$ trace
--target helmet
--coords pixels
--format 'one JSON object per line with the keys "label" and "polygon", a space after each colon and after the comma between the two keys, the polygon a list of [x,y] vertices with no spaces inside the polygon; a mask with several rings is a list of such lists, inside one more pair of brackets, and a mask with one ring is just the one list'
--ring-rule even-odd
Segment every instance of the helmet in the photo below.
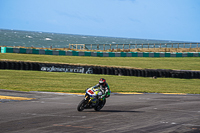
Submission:
{"label": "helmet", "polygon": [[99,84],[103,86],[105,86],[106,82],[107,81],[103,78],[102,77],[99,81]]}

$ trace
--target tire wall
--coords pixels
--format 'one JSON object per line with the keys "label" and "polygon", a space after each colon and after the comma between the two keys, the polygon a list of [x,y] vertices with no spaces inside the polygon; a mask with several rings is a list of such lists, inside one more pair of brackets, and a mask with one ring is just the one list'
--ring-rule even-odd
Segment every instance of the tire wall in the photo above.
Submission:
{"label": "tire wall", "polygon": [[155,78],[159,77],[170,78],[179,78],[190,79],[195,78],[200,79],[200,71],[189,71],[177,70],[157,69],[136,69],[126,68],[112,67],[92,66],[75,65],[65,64],[56,64],[48,63],[28,62],[24,62],[18,61],[20,62],[10,61],[0,61],[0,69],[4,69],[21,70],[43,71],[52,72],[72,72],[77,73],[96,74],[114,75],[121,76],[128,76],[147,77],[151,77]]}

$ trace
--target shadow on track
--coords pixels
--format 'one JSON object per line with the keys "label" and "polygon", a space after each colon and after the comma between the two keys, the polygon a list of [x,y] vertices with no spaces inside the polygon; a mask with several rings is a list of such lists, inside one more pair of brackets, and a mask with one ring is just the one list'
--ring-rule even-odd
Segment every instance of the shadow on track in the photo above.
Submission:
{"label": "shadow on track", "polygon": [[101,110],[99,111],[85,111],[88,112],[108,112],[112,113],[113,111],[113,113],[118,112],[122,112],[125,113],[123,112],[132,113],[141,113],[145,111],[133,111],[119,110]]}
{"label": "shadow on track", "polygon": [[141,111],[132,111],[120,110],[101,110],[98,112],[125,112],[136,113],[143,112]]}

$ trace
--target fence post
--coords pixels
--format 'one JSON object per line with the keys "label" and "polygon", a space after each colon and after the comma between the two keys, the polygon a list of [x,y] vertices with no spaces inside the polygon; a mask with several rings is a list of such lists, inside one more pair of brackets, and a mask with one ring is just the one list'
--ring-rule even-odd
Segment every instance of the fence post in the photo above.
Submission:
{"label": "fence post", "polygon": [[129,50],[130,48],[130,43],[129,45]]}
{"label": "fence post", "polygon": [[124,43],[123,45],[123,51],[124,49]]}
{"label": "fence post", "polygon": [[149,42],[148,44],[148,50],[149,48]]}
{"label": "fence post", "polygon": [[76,51],[78,46],[76,43]]}
{"label": "fence post", "polygon": [[118,49],[118,43],[116,46],[116,49]]}
{"label": "fence post", "polygon": [[142,50],[143,48],[143,42],[142,44]]}
{"label": "fence post", "polygon": [[179,48],[179,42],[178,44],[178,50]]}
{"label": "fence post", "polygon": [[184,49],[185,47],[185,42],[184,44]]}
{"label": "fence post", "polygon": [[160,44],[160,50],[161,48],[161,42]]}
{"label": "fence post", "polygon": [[99,44],[97,44],[97,50],[99,50]]}
{"label": "fence post", "polygon": [[91,45],[91,51],[92,49],[92,43]]}
{"label": "fence post", "polygon": [[190,44],[190,49],[191,47],[191,42]]}
{"label": "fence post", "polygon": [[154,50],[155,48],[155,42],[154,44]]}
{"label": "fence post", "polygon": [[172,49],[173,47],[173,42],[172,44]]}
{"label": "fence post", "polygon": [[135,48],[137,49],[137,44],[135,44]]}

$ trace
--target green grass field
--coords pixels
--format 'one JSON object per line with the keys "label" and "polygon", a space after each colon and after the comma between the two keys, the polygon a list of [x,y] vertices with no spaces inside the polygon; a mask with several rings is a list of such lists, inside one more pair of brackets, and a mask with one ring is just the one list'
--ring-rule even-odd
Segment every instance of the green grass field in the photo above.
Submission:
{"label": "green grass field", "polygon": [[94,57],[74,56],[62,56],[44,55],[24,54],[8,53],[4,54],[0,52],[0,59],[12,60],[29,61],[49,62],[62,63],[84,64],[95,65],[117,66],[127,67],[149,69],[166,69],[185,70],[200,70],[200,58],[198,57],[177,57],[179,58],[171,57],[167,58],[167,57],[160,58],[140,57]]}
{"label": "green grass field", "polygon": [[[103,75],[70,73],[56,72],[44,72],[38,71],[4,70],[0,70],[0,89],[16,90],[23,91],[42,91],[65,92],[84,92],[85,89],[98,83],[98,81],[101,77],[106,78],[110,86],[112,92],[138,92],[161,93],[181,93],[200,94],[200,79],[188,79],[166,78],[158,78],[156,79],[140,77],[128,76]],[[60,56],[44,55],[24,54],[20,54],[8,53],[4,54],[0,53],[0,60],[6,60],[29,61],[45,62],[66,63],[81,64],[98,65],[115,66],[119,66],[137,68],[161,69],[194,70],[200,70],[200,57],[167,58],[131,57],[91,57],[69,56]]]}
{"label": "green grass field", "polygon": [[155,79],[149,78],[129,76],[100,75],[90,74],[67,73],[61,72],[51,72],[33,71],[11,70],[0,70],[0,89],[16,90],[21,91],[41,91],[64,92],[83,92],[87,88],[93,86],[98,83],[99,78],[106,78],[107,82],[108,82],[112,92],[135,92],[164,93],[181,93],[200,94],[200,79],[191,79],[159,78]]}

